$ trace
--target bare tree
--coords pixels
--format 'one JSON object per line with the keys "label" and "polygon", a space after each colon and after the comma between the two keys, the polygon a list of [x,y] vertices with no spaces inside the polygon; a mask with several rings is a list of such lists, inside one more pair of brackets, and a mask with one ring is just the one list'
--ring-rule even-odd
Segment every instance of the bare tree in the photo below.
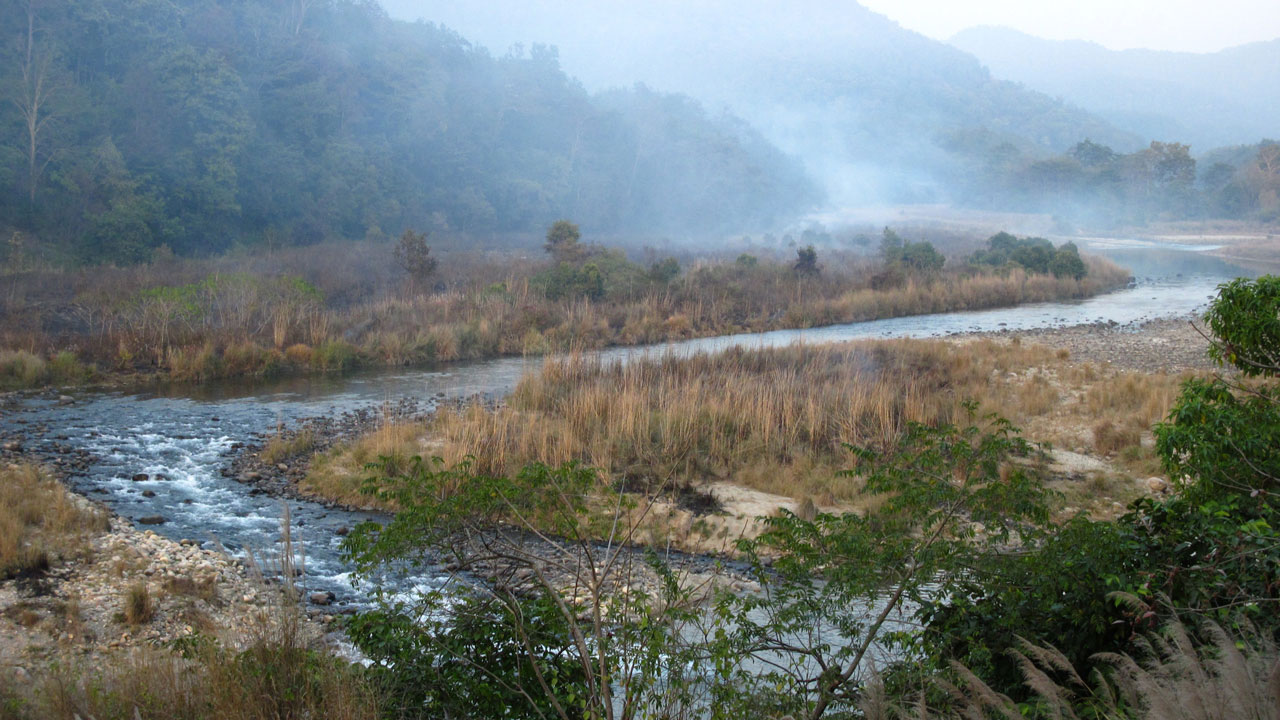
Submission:
{"label": "bare tree", "polygon": [[51,112],[50,101],[59,91],[59,85],[54,81],[51,70],[52,60],[50,52],[39,52],[36,47],[36,18],[37,0],[28,0],[26,8],[27,26],[21,60],[21,87],[12,100],[19,110],[24,121],[29,202],[34,205],[39,181],[51,159],[52,155],[45,147],[45,140],[49,126],[55,115]]}

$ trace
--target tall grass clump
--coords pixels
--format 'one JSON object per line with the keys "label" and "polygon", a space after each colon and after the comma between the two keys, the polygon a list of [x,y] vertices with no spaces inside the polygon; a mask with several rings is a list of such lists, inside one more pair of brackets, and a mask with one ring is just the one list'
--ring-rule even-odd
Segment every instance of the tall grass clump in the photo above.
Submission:
{"label": "tall grass clump", "polygon": [[48,365],[44,359],[32,353],[22,350],[12,351],[0,350],[0,389],[24,389],[38,386],[46,382],[49,377],[49,370]]}
{"label": "tall grass clump", "polygon": [[316,433],[310,428],[305,427],[291,433],[278,432],[269,437],[260,453],[261,459],[267,463],[274,465],[289,459],[308,454],[316,447]]}
{"label": "tall grass clump", "polygon": [[472,456],[479,472],[510,473],[534,460],[554,465],[577,459],[602,469],[606,478],[625,485],[684,484],[720,479],[790,496],[830,493],[845,499],[857,492],[852,480],[832,476],[849,461],[843,443],[885,448],[892,445],[910,422],[947,423],[967,396],[975,396],[991,370],[986,362],[952,352],[944,342],[884,342],[753,350],[737,348],[720,354],[636,359],[626,363],[601,361],[581,356],[547,360],[541,370],[522,379],[504,407],[492,411],[478,405],[440,412],[429,429],[439,455],[451,463]]}
{"label": "tall grass clump", "polygon": [[1084,678],[1063,653],[1051,646],[1039,646],[1023,641],[1009,651],[1019,664],[1034,701],[1019,704],[990,687],[963,665],[953,667],[954,681],[941,681],[938,686],[949,699],[945,710],[932,711],[922,704],[903,703],[887,696],[881,683],[868,690],[861,710],[866,720],[945,720],[965,718],[1023,718],[1030,709],[1039,717],[1078,720],[1109,718],[1140,720],[1236,720],[1280,720],[1280,657],[1273,638],[1247,624],[1231,632],[1211,620],[1201,621],[1198,632],[1176,619],[1159,632],[1134,639],[1134,653],[1110,653],[1097,656],[1107,667],[1103,673]]}
{"label": "tall grass clump", "polygon": [[84,551],[91,536],[109,529],[109,519],[105,512],[74,496],[44,470],[32,464],[17,464],[0,469],[0,579],[44,569],[54,560],[76,555]]}

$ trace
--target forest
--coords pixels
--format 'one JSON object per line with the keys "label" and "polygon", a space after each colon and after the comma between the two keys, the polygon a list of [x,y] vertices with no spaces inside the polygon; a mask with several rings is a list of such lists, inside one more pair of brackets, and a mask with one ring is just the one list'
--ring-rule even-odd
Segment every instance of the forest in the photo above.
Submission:
{"label": "forest", "polygon": [[0,15],[0,37],[4,38],[0,85],[13,100],[0,109],[0,211],[9,232],[21,231],[27,257],[129,264],[147,260],[162,245],[181,255],[216,255],[237,246],[311,245],[323,240],[394,237],[407,227],[493,234],[540,230],[556,218],[573,217],[591,231],[708,232],[763,226],[811,207],[822,196],[800,167],[739,120],[709,113],[689,98],[636,87],[591,95],[561,70],[556,50],[540,45],[495,56],[440,25],[394,21],[371,1],[94,0],[72,3],[24,0]]}

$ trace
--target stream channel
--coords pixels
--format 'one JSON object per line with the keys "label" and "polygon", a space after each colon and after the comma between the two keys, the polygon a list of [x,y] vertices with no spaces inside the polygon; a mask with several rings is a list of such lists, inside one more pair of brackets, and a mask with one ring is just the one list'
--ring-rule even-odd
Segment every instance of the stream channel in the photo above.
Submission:
{"label": "stream channel", "polygon": [[[507,358],[452,364],[429,370],[379,370],[346,375],[154,388],[143,391],[73,392],[70,402],[48,394],[31,395],[0,408],[0,432],[23,437],[27,448],[39,455],[87,450],[91,458],[87,470],[70,478],[73,488],[129,519],[160,515],[166,520],[153,530],[167,537],[221,545],[233,553],[274,554],[281,537],[282,500],[251,492],[252,488],[222,474],[241,443],[302,418],[338,414],[410,397],[425,411],[437,403],[480,394],[499,398],[510,390],[526,370],[540,366],[541,359]],[[607,359],[625,359],[653,353],[690,353],[716,351],[735,345],[754,347],[892,337],[933,337],[973,331],[1016,331],[1096,323],[1134,324],[1161,317],[1184,316],[1205,306],[1220,282],[1253,273],[1202,253],[1207,247],[1170,246],[1121,240],[1088,242],[1081,249],[1107,256],[1131,270],[1136,280],[1129,288],[1081,301],[1034,304],[1005,309],[916,316],[827,327],[708,338],[660,346],[610,349],[601,353]],[[289,500],[294,539],[304,546],[306,575],[299,582],[305,592],[332,591],[341,605],[359,605],[363,601],[341,559],[339,530],[376,516],[328,507],[319,503]],[[425,588],[444,582],[448,574],[437,568],[409,581]]]}

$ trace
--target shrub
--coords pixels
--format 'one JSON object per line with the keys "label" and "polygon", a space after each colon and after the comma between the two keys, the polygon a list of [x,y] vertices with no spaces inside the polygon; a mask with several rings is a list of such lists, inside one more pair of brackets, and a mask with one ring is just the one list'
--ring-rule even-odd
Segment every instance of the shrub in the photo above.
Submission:
{"label": "shrub", "polygon": [[359,359],[359,351],[351,344],[341,340],[328,340],[316,347],[312,355],[312,366],[317,369],[327,371],[343,371],[352,369],[358,365]]}
{"label": "shrub", "polygon": [[33,387],[43,383],[48,377],[49,373],[47,364],[43,359],[27,351],[0,351],[0,387],[7,389],[17,389]]}
{"label": "shrub", "polygon": [[127,624],[136,626],[147,623],[154,617],[154,606],[149,589],[145,581],[141,580],[130,585],[126,593],[122,614],[124,620]]}

